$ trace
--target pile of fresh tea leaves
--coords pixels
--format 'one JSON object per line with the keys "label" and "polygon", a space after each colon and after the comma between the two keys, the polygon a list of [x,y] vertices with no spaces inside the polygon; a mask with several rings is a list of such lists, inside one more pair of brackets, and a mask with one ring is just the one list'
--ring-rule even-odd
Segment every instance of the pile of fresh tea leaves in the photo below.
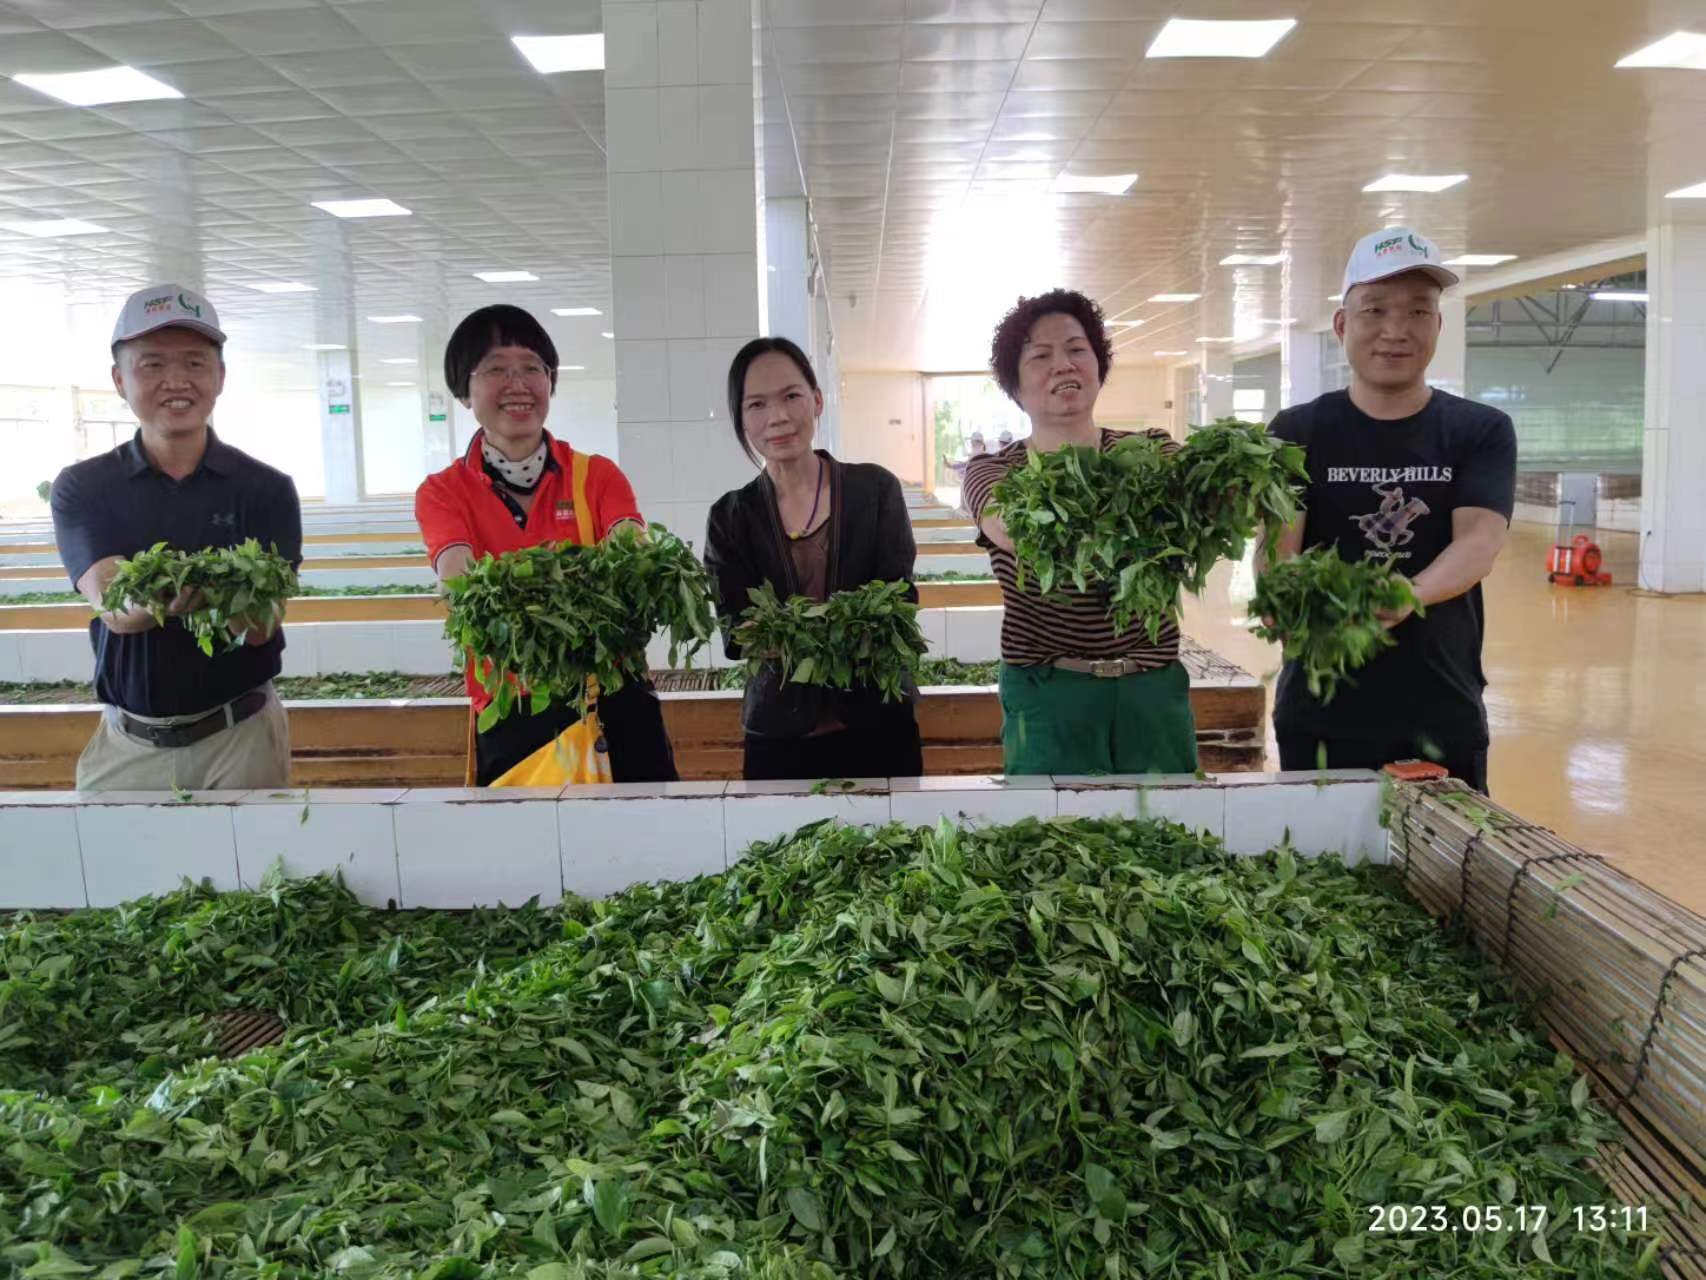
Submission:
{"label": "pile of fresh tea leaves", "polygon": [[[234,546],[182,551],[161,542],[120,562],[102,597],[102,610],[120,612],[142,605],[161,627],[174,618],[195,637],[204,655],[241,647],[249,630],[277,625],[284,603],[298,591],[298,577],[292,563],[252,538]],[[168,610],[177,601],[181,610],[174,614]]]}
{"label": "pile of fresh tea leaves", "polygon": [[[539,911],[370,913],[327,882],[267,883],[259,893],[182,892],[115,910],[0,922],[0,1261],[20,1277],[164,1276],[229,1280],[692,1277],[700,1280],[1207,1277],[1622,1277],[1638,1275],[1657,1242],[1577,1229],[1571,1207],[1614,1201],[1587,1162],[1616,1128],[1495,974],[1406,900],[1383,871],[1292,856],[1228,857],[1214,841],[1157,822],[1076,820],[974,830],[814,827],[753,850],[722,874]],[[207,1013],[239,1004],[277,1010],[293,1029],[286,1042],[230,1062],[210,1058]],[[1375,1230],[1381,1206],[1504,1206],[1503,1229]]]}
{"label": "pile of fresh tea leaves", "polygon": [[659,524],[643,531],[624,525],[596,545],[540,545],[476,560],[464,575],[448,580],[447,637],[479,659],[481,682],[493,700],[480,714],[478,727],[484,731],[512,712],[525,689],[535,713],[560,700],[583,702],[589,676],[608,694],[646,673],[646,644],[661,630],[670,636],[670,665],[700,649],[714,629],[708,576],[689,546]]}

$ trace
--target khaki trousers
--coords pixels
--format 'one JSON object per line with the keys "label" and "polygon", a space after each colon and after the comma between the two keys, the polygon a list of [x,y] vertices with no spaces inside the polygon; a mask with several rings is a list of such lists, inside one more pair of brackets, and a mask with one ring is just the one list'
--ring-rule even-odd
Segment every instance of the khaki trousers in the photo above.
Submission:
{"label": "khaki trousers", "polygon": [[286,712],[270,683],[264,686],[267,704],[247,719],[188,746],[176,748],[156,747],[123,731],[119,709],[106,705],[98,729],[78,759],[75,783],[79,791],[247,790],[288,787],[290,762],[289,733]]}

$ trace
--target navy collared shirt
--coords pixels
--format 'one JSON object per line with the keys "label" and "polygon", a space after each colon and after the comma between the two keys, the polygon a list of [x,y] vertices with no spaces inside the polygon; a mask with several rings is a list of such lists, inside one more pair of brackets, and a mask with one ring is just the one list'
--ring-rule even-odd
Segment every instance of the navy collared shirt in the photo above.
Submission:
{"label": "navy collared shirt", "polygon": [[[209,428],[207,448],[196,470],[180,482],[155,469],[142,448],[140,430],[130,442],[64,469],[54,481],[50,500],[58,550],[73,585],[98,561],[114,555],[129,556],[160,541],[186,551],[237,544],[250,537],[301,565],[301,509],[291,477],[224,443]],[[264,644],[206,657],[186,629],[174,622],[133,635],[113,634],[97,616],[89,625],[96,666],[95,684],[98,701],[145,716],[177,716],[212,710],[275,677],[281,671],[282,629]]]}

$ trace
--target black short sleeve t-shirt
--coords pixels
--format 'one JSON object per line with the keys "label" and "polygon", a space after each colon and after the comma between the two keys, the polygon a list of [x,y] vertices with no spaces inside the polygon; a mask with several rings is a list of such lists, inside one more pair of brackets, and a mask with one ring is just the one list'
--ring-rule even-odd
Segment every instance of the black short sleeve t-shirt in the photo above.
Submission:
{"label": "black short sleeve t-shirt", "polygon": [[[113,555],[128,556],[162,541],[181,551],[235,545],[251,537],[300,566],[301,556],[301,509],[291,477],[218,440],[212,430],[199,468],[180,482],[151,467],[138,436],[116,449],[65,468],[53,483],[50,501],[58,550],[73,587],[94,563]],[[132,635],[115,634],[97,617],[90,622],[97,700],[143,716],[187,715],[216,708],[280,674],[285,641],[282,627],[266,643],[205,656],[187,630],[175,622]]]}
{"label": "black short sleeve t-shirt", "polygon": [[[1517,439],[1509,416],[1493,408],[1437,390],[1421,412],[1401,420],[1377,420],[1357,410],[1346,391],[1331,392],[1308,404],[1281,411],[1269,432],[1304,447],[1310,481],[1305,496],[1305,549],[1333,544],[1346,561],[1391,559],[1394,568],[1413,579],[1453,541],[1453,512],[1459,507],[1486,508],[1510,518],[1514,503]],[[1363,742],[1381,742],[1424,734],[1443,740],[1487,742],[1481,658],[1485,619],[1480,585],[1401,623],[1391,634],[1397,642],[1346,681],[1328,705],[1311,696],[1297,663],[1286,663],[1276,690],[1275,732]]]}

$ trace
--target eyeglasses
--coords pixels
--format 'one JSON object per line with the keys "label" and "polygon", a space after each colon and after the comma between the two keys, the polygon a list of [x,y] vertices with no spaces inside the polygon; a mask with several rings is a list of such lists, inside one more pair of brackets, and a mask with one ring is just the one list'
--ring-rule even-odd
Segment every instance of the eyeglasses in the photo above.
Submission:
{"label": "eyeglasses", "polygon": [[529,361],[516,366],[500,365],[486,366],[476,369],[473,376],[490,386],[502,386],[516,378],[526,381],[546,377],[549,371],[540,361]]}

